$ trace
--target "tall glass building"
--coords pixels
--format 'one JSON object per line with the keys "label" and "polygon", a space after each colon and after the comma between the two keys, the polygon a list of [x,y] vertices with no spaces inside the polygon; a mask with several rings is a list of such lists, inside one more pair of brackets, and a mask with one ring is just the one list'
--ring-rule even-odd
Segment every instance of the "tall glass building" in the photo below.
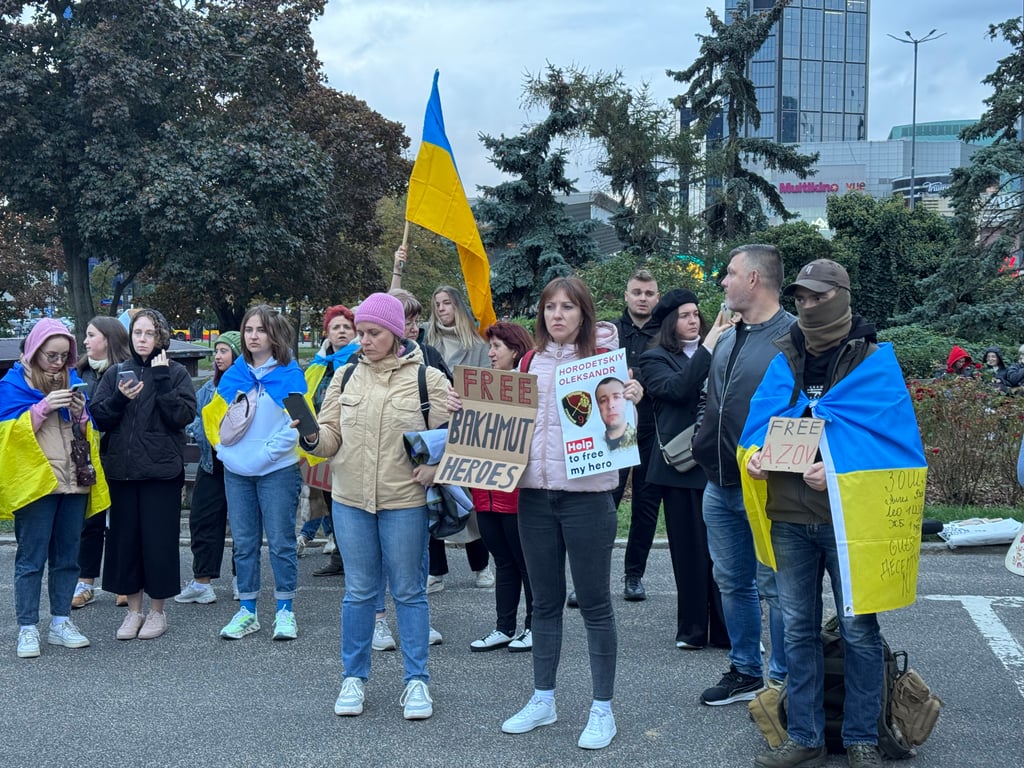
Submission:
{"label": "tall glass building", "polygon": [[[869,0],[793,0],[751,62],[749,75],[755,86],[762,120],[759,130],[747,125],[748,135],[767,138],[784,143],[797,143],[865,140],[867,135]],[[775,0],[747,0],[752,13],[770,9]],[[725,0],[725,21],[729,21],[741,0]]]}

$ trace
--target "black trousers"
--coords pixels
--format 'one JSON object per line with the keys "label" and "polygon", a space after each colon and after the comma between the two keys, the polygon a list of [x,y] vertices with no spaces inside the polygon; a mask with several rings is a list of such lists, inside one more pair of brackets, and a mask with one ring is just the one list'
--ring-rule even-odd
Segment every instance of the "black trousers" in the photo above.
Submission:
{"label": "black trousers", "polygon": [[[429,574],[433,576],[445,576],[449,571],[446,553],[446,545],[444,540],[436,539],[430,536],[428,545],[429,565]],[[465,545],[466,554],[471,568],[474,572],[483,570],[487,567],[489,560],[488,550],[483,540],[479,539]]]}
{"label": "black trousers", "polygon": [[225,492],[223,465],[218,461],[214,461],[214,473],[208,473],[200,467],[197,472],[189,518],[193,574],[193,578],[219,578],[224,553],[227,522],[227,504]]}
{"label": "black trousers", "polygon": [[108,544],[103,574],[103,589],[109,592],[128,595],[144,590],[152,599],[167,599],[179,593],[181,585],[178,541],[180,529],[181,500],[184,472],[171,480],[108,481],[111,500]]}
{"label": "black trousers", "polygon": [[645,481],[647,469],[656,441],[654,433],[645,431],[638,434],[638,446],[641,463],[631,468],[620,470],[619,477],[619,485],[613,493],[613,499],[616,509],[621,501],[630,472],[632,472],[632,494],[630,523],[624,560],[624,572],[626,576],[642,577],[645,572],[649,553],[654,540],[659,512],[663,496],[662,487]]}
{"label": "black trousers", "polygon": [[86,519],[82,531],[78,561],[80,570],[79,579],[95,579],[100,576],[103,551],[106,532],[107,512],[103,511]]}
{"label": "black trousers", "polygon": [[519,533],[517,514],[478,511],[477,519],[482,539],[494,560],[495,572],[496,629],[512,636],[515,632],[521,592],[525,594],[525,629],[530,629],[532,620],[532,594]]}
{"label": "black trousers", "polygon": [[726,627],[720,593],[712,574],[712,562],[707,545],[707,534],[702,512],[703,489],[680,488],[659,486],[660,491],[664,494],[666,529],[677,593],[677,619],[676,640],[700,647],[709,645],[726,648],[731,647]]}

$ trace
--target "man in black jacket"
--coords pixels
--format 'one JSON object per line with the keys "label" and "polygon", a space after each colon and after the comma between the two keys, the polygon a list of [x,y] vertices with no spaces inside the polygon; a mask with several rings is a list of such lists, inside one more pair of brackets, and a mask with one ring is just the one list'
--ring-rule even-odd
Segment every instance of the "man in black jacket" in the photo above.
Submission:
{"label": "man in black jacket", "polygon": [[761,598],[769,603],[771,639],[768,679],[780,682],[786,674],[781,615],[772,571],[756,561],[752,536],[744,505],[736,450],[752,397],[772,359],[779,353],[772,342],[786,333],[795,318],[780,307],[779,298],[783,275],[782,259],[777,249],[770,245],[745,245],[732,251],[723,284],[726,306],[716,322],[734,324],[722,334],[715,347],[707,382],[706,398],[693,446],[694,456],[708,476],[702,505],[715,581],[719,586],[730,643],[730,667],[718,684],[704,691],[700,701],[711,706],[751,700],[764,683],[761,655]]}
{"label": "man in black jacket", "polygon": [[[620,502],[632,469],[631,519],[625,555],[624,598],[629,601],[642,601],[647,597],[642,581],[655,533],[661,500],[661,494],[657,486],[646,481],[647,468],[655,442],[654,414],[650,399],[644,398],[637,406],[637,440],[641,464],[620,470],[619,484],[613,495],[616,508]],[[651,320],[651,315],[660,298],[657,282],[647,269],[637,269],[628,281],[624,296],[626,307],[621,317],[614,321],[618,334],[620,347],[625,349],[627,362],[633,376],[642,382],[639,361],[640,355],[648,349],[658,330],[658,324]]]}

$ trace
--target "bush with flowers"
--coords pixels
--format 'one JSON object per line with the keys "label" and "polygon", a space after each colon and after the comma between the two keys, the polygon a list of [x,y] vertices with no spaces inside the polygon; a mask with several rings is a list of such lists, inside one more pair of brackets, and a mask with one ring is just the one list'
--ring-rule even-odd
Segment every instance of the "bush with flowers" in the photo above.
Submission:
{"label": "bush with flowers", "polygon": [[1024,397],[1001,393],[992,383],[981,379],[952,377],[935,379],[911,379],[908,385],[915,409],[929,468],[926,501],[931,504],[987,506],[1013,506],[1022,499],[1022,490],[1017,480],[1016,464],[1024,426]]}

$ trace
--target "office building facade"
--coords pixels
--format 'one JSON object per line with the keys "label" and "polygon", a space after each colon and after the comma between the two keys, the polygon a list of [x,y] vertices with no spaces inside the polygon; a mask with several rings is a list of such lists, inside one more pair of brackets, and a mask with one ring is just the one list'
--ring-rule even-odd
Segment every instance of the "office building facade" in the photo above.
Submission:
{"label": "office building facade", "polygon": [[[760,128],[745,126],[746,134],[785,143],[801,143],[865,140],[867,136],[869,40],[869,0],[793,0],[749,65],[749,76],[755,87],[761,118]],[[752,13],[772,8],[775,0],[746,0]],[[730,21],[741,0],[725,0],[725,21]]]}

